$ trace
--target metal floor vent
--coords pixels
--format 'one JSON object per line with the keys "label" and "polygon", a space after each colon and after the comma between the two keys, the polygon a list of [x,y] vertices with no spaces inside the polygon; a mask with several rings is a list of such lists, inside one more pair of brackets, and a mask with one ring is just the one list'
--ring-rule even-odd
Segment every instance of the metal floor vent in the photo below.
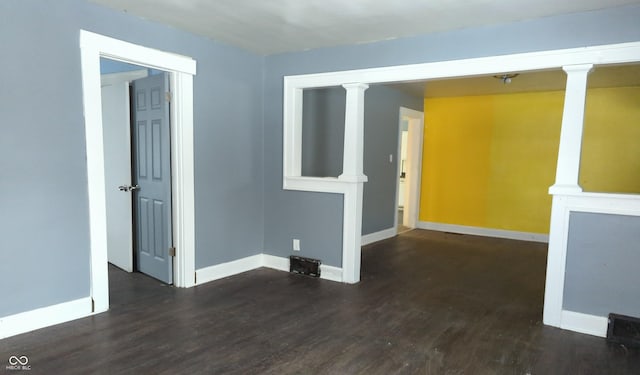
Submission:
{"label": "metal floor vent", "polygon": [[320,277],[320,260],[313,259],[296,256],[290,256],[290,273],[296,273],[316,277]]}
{"label": "metal floor vent", "polygon": [[611,342],[622,344],[631,347],[640,347],[640,318],[632,317],[611,313],[608,319],[607,340]]}

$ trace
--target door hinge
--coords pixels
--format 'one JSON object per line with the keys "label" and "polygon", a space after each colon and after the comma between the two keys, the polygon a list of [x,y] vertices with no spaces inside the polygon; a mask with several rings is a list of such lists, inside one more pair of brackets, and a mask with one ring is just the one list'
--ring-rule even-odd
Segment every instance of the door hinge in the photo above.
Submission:
{"label": "door hinge", "polygon": [[165,94],[165,99],[167,102],[171,102],[172,98],[172,93],[169,91],[168,90]]}
{"label": "door hinge", "polygon": [[170,247],[169,250],[169,256],[174,257],[176,256],[176,248],[174,247]]}

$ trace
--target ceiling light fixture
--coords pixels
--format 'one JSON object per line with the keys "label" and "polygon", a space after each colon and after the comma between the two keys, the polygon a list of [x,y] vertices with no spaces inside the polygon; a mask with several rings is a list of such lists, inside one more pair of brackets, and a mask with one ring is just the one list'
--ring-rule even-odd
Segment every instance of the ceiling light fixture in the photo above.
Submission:
{"label": "ceiling light fixture", "polygon": [[515,73],[517,74],[509,74],[495,75],[493,76],[494,78],[502,80],[503,84],[510,84],[513,78],[517,77],[519,74]]}

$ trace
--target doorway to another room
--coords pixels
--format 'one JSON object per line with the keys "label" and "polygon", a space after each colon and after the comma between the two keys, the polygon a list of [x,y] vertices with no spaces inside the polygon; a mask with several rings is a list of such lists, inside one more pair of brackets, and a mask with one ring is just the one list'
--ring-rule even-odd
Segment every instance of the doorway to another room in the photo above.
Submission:
{"label": "doorway to another room", "polygon": [[169,94],[169,74],[163,71],[101,58],[101,86],[105,171],[105,185],[107,216],[107,254],[109,263],[127,272],[138,271],[168,284],[173,284],[171,188]]}
{"label": "doorway to another room", "polygon": [[397,232],[399,234],[416,228],[418,219],[420,199],[420,187],[422,160],[424,117],[423,112],[401,107],[399,115],[399,137],[397,158],[398,162],[397,182],[396,207],[395,220]]}
{"label": "doorway to another room", "polygon": [[[155,204],[156,197],[147,197],[154,220],[159,217],[163,218],[164,231],[153,232],[153,237],[146,238],[159,244],[159,237],[166,238],[177,247],[172,263],[173,269],[167,272],[173,284],[179,287],[192,287],[195,283],[194,173],[193,134],[193,77],[196,71],[196,61],[186,56],[149,48],[90,32],[81,29],[80,40],[84,114],[87,158],[87,167],[90,225],[91,251],[90,313],[99,313],[109,310],[109,286],[107,204],[105,174],[105,147],[102,116],[101,72],[100,61],[103,57],[121,62],[164,71],[162,82],[169,82],[172,89],[171,100],[168,111],[164,111],[172,126],[163,131],[161,126],[153,126],[157,119],[147,118],[147,131],[143,132],[146,146],[165,151],[151,155],[147,152],[140,153],[147,156],[146,170],[139,170],[154,178],[169,182],[170,198],[161,200],[160,204]],[[116,189],[122,186],[124,191],[117,192],[131,194],[131,191],[154,190],[134,180],[128,180],[134,184],[117,182]],[[162,89],[155,93],[147,90],[145,102],[151,110],[165,98]],[[169,218],[174,225],[164,222],[164,218]],[[132,224],[133,213],[126,222]],[[162,169],[164,164],[170,169]],[[146,221],[138,219],[142,224]]]}

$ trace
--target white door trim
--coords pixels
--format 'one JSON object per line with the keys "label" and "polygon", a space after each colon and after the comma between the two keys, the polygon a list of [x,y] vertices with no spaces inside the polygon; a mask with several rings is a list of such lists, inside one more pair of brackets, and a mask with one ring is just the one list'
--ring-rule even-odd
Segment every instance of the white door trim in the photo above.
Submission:
{"label": "white door trim", "polygon": [[416,228],[418,220],[420,197],[421,173],[423,149],[424,131],[424,116],[423,112],[418,111],[403,107],[400,107],[400,113],[401,119],[408,119],[408,132],[407,153],[408,169],[406,172],[405,184],[407,184],[408,192],[405,199],[405,216],[408,220],[404,220],[404,225],[410,228]]}
{"label": "white door trim", "polygon": [[130,82],[137,79],[147,77],[148,75],[148,69],[142,69],[130,71],[113,73],[101,74],[101,86],[116,84],[122,82]]}
{"label": "white door trim", "polygon": [[102,121],[100,85],[100,56],[116,60],[170,72],[173,97],[171,110],[172,130],[172,171],[174,235],[174,244],[178,249],[174,262],[174,281],[176,286],[189,287],[194,285],[195,269],[194,194],[193,164],[193,76],[196,72],[196,62],[191,58],[149,48],[86,31],[80,29],[80,43],[87,160],[87,168],[90,226],[90,251],[91,255],[90,288],[91,297],[94,302],[94,313],[106,311],[109,307],[107,253],[106,240],[107,236]]}
{"label": "white door trim", "polygon": [[[336,192],[344,192],[343,182],[337,179],[321,178],[308,178],[301,175],[302,91],[306,89],[328,87],[349,84],[373,84],[488,75],[511,72],[521,72],[548,69],[557,69],[571,65],[590,64],[598,65],[631,63],[640,61],[640,42],[625,43],[506,55],[427,63],[291,76],[284,76],[283,125],[283,189],[290,190]],[[352,215],[344,214],[343,236],[359,233],[362,204],[357,195],[344,194],[344,208],[353,211]],[[548,266],[545,294],[562,296],[564,277],[564,270],[556,266]],[[360,242],[343,242],[343,259],[354,259],[360,257]],[[552,264],[563,264],[563,260],[566,255],[566,246],[555,252],[550,251],[548,257]],[[545,317],[561,315],[561,306],[554,305],[545,308]],[[356,261],[355,268],[348,272],[352,275],[360,275],[360,264]],[[362,150],[362,139],[356,138],[357,144],[350,145],[353,149]],[[550,249],[556,245],[554,236],[550,236]],[[552,232],[557,221],[552,217]],[[350,110],[355,112],[361,110],[354,107]],[[356,282],[360,279],[354,277],[351,282]],[[558,325],[555,318],[551,325]],[[347,112],[351,109],[347,100]],[[345,121],[345,133],[349,128]],[[363,155],[359,154],[354,156],[360,159]],[[574,116],[583,116],[576,112]],[[545,318],[545,322],[549,324],[549,320]]]}

